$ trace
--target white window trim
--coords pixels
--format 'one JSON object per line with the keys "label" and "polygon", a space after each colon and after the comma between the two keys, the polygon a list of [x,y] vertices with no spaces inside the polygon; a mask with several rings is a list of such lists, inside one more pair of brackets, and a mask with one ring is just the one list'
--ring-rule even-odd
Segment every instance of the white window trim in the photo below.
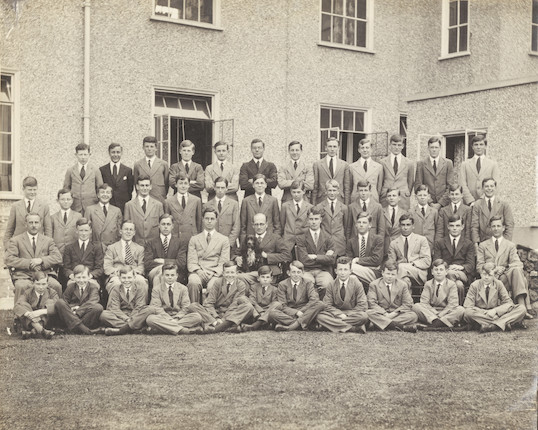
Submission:
{"label": "white window trim", "polygon": [[[476,135],[477,134],[485,134],[487,140],[488,127],[475,127],[468,129],[452,130],[443,132],[439,132],[439,135],[445,139],[443,143],[445,143],[445,149],[443,150],[446,157],[446,138],[451,136],[464,135],[465,139],[465,157],[469,158],[471,154],[469,148],[470,134]],[[487,147],[486,152],[487,154]]]}
{"label": "white window trim", "polygon": [[441,54],[438,60],[442,60],[460,57],[467,56],[471,55],[470,49],[471,35],[470,27],[471,19],[471,0],[469,0],[468,6],[467,25],[468,29],[467,40],[467,51],[460,51],[452,53],[448,53],[448,46],[449,8],[449,4],[451,0],[442,0],[442,21],[441,44]]}
{"label": "white window trim", "polygon": [[13,100],[14,106],[12,114],[12,132],[11,149],[13,162],[12,167],[12,191],[8,192],[4,191],[0,191],[0,199],[5,200],[20,200],[23,196],[21,192],[21,181],[20,152],[20,73],[17,71],[9,69],[0,69],[1,74],[9,75],[12,77],[13,93],[14,97]]}
{"label": "white window trim", "polygon": [[224,29],[221,25],[221,0],[213,0],[213,23],[211,24],[192,20],[180,19],[175,19],[168,17],[155,14],[156,0],[152,0],[152,7],[151,20],[155,21],[159,21],[194,27],[202,28],[206,29],[219,31],[223,31]]}
{"label": "white window trim", "polygon": [[375,54],[374,47],[374,0],[368,0],[366,5],[367,11],[366,20],[367,24],[366,39],[366,47],[359,47],[355,45],[347,45],[343,43],[336,43],[324,41],[321,40],[322,24],[322,0],[319,1],[319,18],[318,41],[317,45],[327,47],[347,50],[372,54]]}

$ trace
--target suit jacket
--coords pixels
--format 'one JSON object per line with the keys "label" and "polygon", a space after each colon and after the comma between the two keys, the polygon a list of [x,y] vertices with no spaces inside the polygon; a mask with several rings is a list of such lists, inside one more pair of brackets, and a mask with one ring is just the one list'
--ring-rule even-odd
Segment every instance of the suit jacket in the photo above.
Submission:
{"label": "suit jacket", "polygon": [[172,189],[173,187],[174,193],[177,192],[176,183],[178,175],[181,173],[185,174],[189,179],[189,181],[195,181],[195,183],[189,185],[188,193],[192,194],[200,198],[202,197],[200,193],[204,188],[204,172],[203,167],[199,164],[191,160],[189,163],[189,172],[187,173],[185,169],[184,165],[182,161],[175,163],[170,166],[169,173],[169,184]]}
{"label": "suit jacket", "polygon": [[267,231],[281,236],[280,213],[277,199],[271,196],[263,196],[262,205],[260,208],[256,195],[252,194],[244,198],[241,205],[241,212],[240,216],[241,226],[241,240],[247,235],[251,235],[255,234],[253,223],[253,219],[254,215],[261,213],[265,214],[267,219]]}
{"label": "suit jacket", "polygon": [[[297,237],[297,246],[296,251],[298,260],[304,264],[305,270],[312,270],[319,269],[332,273],[332,269],[335,263],[336,257],[334,242],[332,236],[322,229],[320,229],[317,246],[314,242],[311,234],[309,230]],[[310,254],[316,254],[318,258],[314,259],[307,256]],[[331,249],[334,253],[330,256],[325,254]]]}
{"label": "suit jacket", "polygon": [[172,286],[172,302],[170,302],[168,287],[160,275],[155,280],[151,296],[150,306],[154,306],[159,308],[163,308],[168,314],[177,318],[181,318],[189,313],[188,307],[190,306],[190,301],[187,287],[179,282],[175,282]]}
{"label": "suit jacket", "polygon": [[412,233],[407,237],[408,241],[408,255],[406,259],[404,252],[404,247],[405,237],[401,235],[390,243],[389,252],[389,259],[399,263],[403,262],[412,263],[418,268],[424,270],[428,270],[431,264],[431,253],[426,237],[413,233]]}
{"label": "suit jacket", "polygon": [[437,296],[437,282],[434,278],[426,282],[423,288],[420,299],[420,303],[442,311],[437,316],[440,318],[456,308],[459,304],[458,292],[456,283],[452,280],[446,279],[441,283],[441,287],[439,289],[439,293]]}
{"label": "suit jacket", "polygon": [[87,207],[97,203],[98,200],[97,195],[98,189],[103,183],[103,181],[100,170],[95,166],[88,163],[85,167],[85,175],[83,179],[80,176],[78,163],[67,170],[64,181],[63,188],[66,188],[70,190],[73,198],[73,202],[71,209],[84,214]]}
{"label": "suit jacket", "polygon": [[65,276],[68,277],[72,274],[74,269],[77,265],[82,264],[88,267],[93,278],[97,280],[104,273],[103,271],[104,257],[102,244],[96,241],[96,243],[89,241],[88,244],[83,253],[82,254],[77,238],[77,241],[65,247],[63,258],[63,267]]}
{"label": "suit jacket", "polygon": [[263,288],[260,283],[255,283],[249,287],[248,294],[248,298],[250,302],[258,313],[263,313],[273,302],[277,301],[277,287],[271,284],[267,288],[265,294],[263,292]]}
{"label": "suit jacket", "polygon": [[[282,273],[280,264],[291,261],[291,255],[290,250],[286,243],[277,234],[267,232],[259,245],[260,252],[263,251],[267,253],[267,256],[260,265],[270,265],[274,277]],[[245,246],[246,237],[244,238],[240,248],[236,249],[234,257],[241,256],[241,251]]]}
{"label": "suit jacket", "polygon": [[220,233],[229,238],[230,246],[232,247],[236,245],[236,241],[239,237],[241,226],[239,205],[237,201],[227,195],[222,204],[221,212],[218,212],[218,206],[217,202],[215,198],[207,202],[205,206],[214,208],[218,213],[216,226],[215,229]]}
{"label": "suit jacket", "polygon": [[348,280],[346,286],[344,299],[341,298],[340,291],[342,282],[338,278],[327,288],[323,301],[326,305],[325,310],[330,313],[335,317],[338,317],[344,311],[360,311],[365,312],[368,308],[367,298],[362,284],[356,277],[352,276]]}
{"label": "suit jacket", "polygon": [[375,235],[371,230],[366,241],[365,257],[359,258],[360,252],[360,246],[358,234],[354,234],[347,242],[346,254],[350,259],[358,258],[358,264],[367,267],[377,268],[381,266],[384,255],[384,240],[383,236]]}
{"label": "suit jacket", "polygon": [[498,253],[495,249],[494,240],[491,238],[479,244],[477,256],[477,272],[480,273],[482,268],[485,263],[491,262],[495,264],[495,266],[501,266],[505,268],[505,273],[513,269],[523,269],[523,264],[519,257],[515,243],[512,242],[506,239],[501,240],[499,244],[499,249]]}
{"label": "suit jacket", "polygon": [[239,183],[242,190],[245,190],[244,196],[245,198],[255,193],[252,183],[248,181],[253,178],[256,174],[260,173],[265,175],[267,184],[266,193],[271,195],[272,189],[276,187],[277,183],[277,169],[274,163],[263,160],[259,169],[252,158],[250,161],[242,164],[239,175]]}
{"label": "suit jacket", "polygon": [[52,239],[42,234],[37,234],[36,245],[36,251],[34,253],[32,244],[26,232],[10,239],[4,255],[4,263],[13,270],[11,275],[13,280],[22,279],[31,279],[34,271],[30,269],[30,263],[33,258],[42,258],[41,270],[48,274],[54,272],[54,266],[61,264],[62,260],[61,254]]}
{"label": "suit jacket", "polygon": [[303,279],[298,283],[296,301],[293,297],[293,283],[290,277],[279,283],[277,289],[277,301],[282,304],[282,311],[290,316],[295,316],[298,311],[303,311],[311,305],[320,301],[319,296],[313,283]]}
{"label": "suit jacket", "polygon": [[136,231],[134,241],[144,246],[146,241],[159,237],[159,217],[164,214],[163,204],[158,200],[150,196],[147,201],[146,208],[146,212],[144,213],[140,204],[138,196],[137,196],[125,204],[124,220],[130,220],[134,223]]}
{"label": "suit jacket", "polygon": [[474,243],[480,243],[492,237],[492,233],[489,224],[490,219],[494,216],[501,216],[503,219],[506,226],[503,236],[507,239],[511,241],[514,227],[514,220],[511,209],[507,202],[501,200],[496,196],[492,204],[492,209],[490,213],[487,202],[485,198],[480,199],[476,201],[472,208],[471,223],[471,238]]}
{"label": "suit jacket", "polygon": [[332,237],[334,244],[334,250],[337,255],[345,255],[346,245],[346,240],[351,234],[350,223],[348,213],[348,207],[339,201],[336,201],[334,208],[334,214],[332,213],[330,204],[326,198],[325,200],[320,202],[316,207],[322,211],[322,217],[321,228]]}
{"label": "suit jacket", "polygon": [[388,253],[390,242],[399,237],[401,233],[400,229],[399,220],[401,216],[408,213],[408,212],[399,206],[396,215],[394,225],[391,223],[392,217],[392,207],[388,206],[383,209],[383,213],[385,220],[385,245],[384,247],[385,253]]}
{"label": "suit jacket", "polygon": [[379,193],[381,192],[383,181],[383,166],[371,158],[368,161],[368,165],[367,172],[364,171],[364,158],[360,158],[355,162],[350,164],[350,170],[352,178],[352,188],[351,201],[355,201],[359,198],[358,196],[357,185],[359,181],[368,181],[371,187],[371,197],[374,201],[379,202]]}
{"label": "suit jacket", "polygon": [[109,204],[108,207],[107,216],[105,217],[104,212],[100,204],[96,204],[87,208],[85,216],[91,223],[92,229],[92,241],[97,242],[101,242],[105,247],[113,243],[114,243],[120,239],[120,233],[122,222],[122,214],[120,209]]}
{"label": "suit jacket", "polygon": [[415,172],[414,171],[414,163],[404,156],[401,156],[401,162],[395,175],[394,169],[390,155],[380,160],[383,167],[383,184],[380,196],[383,206],[386,206],[386,196],[389,188],[399,188],[401,197],[400,206],[406,210],[408,210],[410,206],[410,196],[413,189]]}
{"label": "suit jacket", "polygon": [[209,270],[214,272],[217,277],[221,276],[223,271],[223,264],[230,260],[230,245],[227,237],[213,230],[211,242],[208,245],[206,234],[203,232],[191,237],[189,241],[187,257],[187,265],[189,273],[193,273],[199,270]]}
{"label": "suit jacket", "polygon": [[47,309],[47,315],[55,315],[55,303],[59,298],[57,293],[53,288],[47,287],[44,292],[39,307],[37,306],[39,299],[35,292],[35,288],[31,287],[22,292],[17,301],[13,309],[14,317],[20,318],[27,312],[31,312],[35,310],[43,309]]}
{"label": "suit jacket", "polygon": [[[8,242],[11,238],[27,231],[26,224],[26,219],[27,211],[24,200],[24,199],[11,204],[10,212],[6,227],[3,243],[5,248]],[[52,225],[49,210],[49,206],[43,201],[35,198],[31,211],[40,215],[43,224],[38,232],[47,236],[52,237]]]}
{"label": "suit jacket", "polygon": [[77,241],[76,226],[76,222],[83,216],[79,213],[74,211],[70,211],[67,219],[67,223],[64,223],[63,219],[62,212],[58,211],[51,216],[52,232],[52,237],[56,245],[63,255],[65,246]]}
{"label": "suit jacket", "polygon": [[469,277],[474,273],[475,263],[475,247],[472,242],[461,235],[456,248],[456,252],[454,254],[450,234],[445,237],[437,240],[434,246],[433,259],[442,259],[450,265],[454,264],[463,266],[465,274]]}
{"label": "suit jacket", "polygon": [[68,285],[62,296],[63,300],[70,306],[78,306],[82,307],[85,305],[98,304],[100,299],[99,296],[99,286],[96,281],[91,281],[86,284],[82,297],[80,294],[80,289],[76,283],[72,283]]}
{"label": "suit jacket", "polygon": [[[103,266],[105,274],[108,276],[112,275],[120,264],[122,266],[126,265],[125,259],[123,252],[122,242],[121,240],[108,246],[105,253]],[[131,240],[130,246],[134,261],[134,265],[131,265],[136,273],[142,275],[144,272],[144,248],[140,245],[132,241]]]}
{"label": "suit jacket", "polygon": [[392,285],[390,295],[382,277],[371,282],[369,288],[367,296],[368,306],[369,309],[383,314],[393,312],[397,312],[399,313],[411,311],[413,304],[413,300],[409,291],[407,284],[403,281],[399,279],[395,279]]}
{"label": "suit jacket", "polygon": [[486,300],[486,283],[481,278],[472,283],[466,296],[463,306],[466,308],[475,308],[487,310],[494,309],[499,317],[507,313],[514,304],[510,298],[502,282],[497,279],[493,279],[490,285],[490,288],[488,300]]}
{"label": "suit jacket", "polygon": [[133,180],[136,185],[139,175],[146,175],[150,177],[152,188],[150,195],[152,196],[164,204],[168,192],[169,184],[169,167],[167,162],[157,157],[156,157],[150,169],[145,158],[142,159],[136,162],[133,169]]}
{"label": "suit jacket", "polygon": [[[370,199],[366,208],[368,213],[372,216],[370,232],[383,237],[385,236],[386,222],[382,206],[371,198]],[[349,219],[349,231],[353,234],[357,234],[356,226],[355,226],[358,214],[363,211],[362,202],[358,199],[348,207]]]}
{"label": "suit jacket", "polygon": [[147,288],[144,286],[140,286],[133,283],[130,289],[129,300],[127,300],[126,290],[122,284],[119,288],[114,288],[110,293],[107,306],[107,310],[113,313],[121,319],[125,320],[129,319],[129,316],[134,312],[139,311],[146,306],[147,300]]}
{"label": "suit jacket", "polygon": [[153,269],[160,265],[154,262],[155,259],[161,258],[165,260],[165,264],[174,263],[178,265],[180,276],[187,273],[187,256],[188,240],[171,236],[167,253],[165,253],[160,236],[159,236],[150,240],[146,241],[144,256],[144,265],[146,273],[148,273]]}
{"label": "suit jacket", "polygon": [[205,308],[214,318],[218,318],[221,315],[225,314],[230,307],[237,305],[237,300],[240,298],[245,296],[247,288],[246,283],[240,279],[236,279],[231,285],[229,291],[227,291],[227,284],[225,279],[221,277],[209,290],[208,295],[204,303]]}
{"label": "suit jacket", "polygon": [[214,184],[215,186],[215,180],[219,177],[224,177],[228,182],[228,187],[226,193],[229,197],[237,201],[237,192],[239,188],[239,171],[230,161],[226,161],[224,165],[224,170],[221,171],[220,167],[220,163],[218,160],[206,167],[204,176],[205,180],[205,188],[208,193],[208,200],[212,199],[215,195]]}
{"label": "suit jacket", "polygon": [[198,233],[202,230],[202,207],[201,200],[197,197],[189,194],[188,196],[186,205],[184,209],[178,200],[176,195],[167,197],[164,207],[164,211],[171,214],[173,218],[174,224],[172,232],[173,236],[178,237],[182,236],[186,240]]}
{"label": "suit jacket", "polygon": [[[441,208],[438,212],[439,213],[436,230],[437,234],[437,238],[440,239],[449,235],[448,226],[448,220],[450,216],[454,214],[453,211],[453,207],[452,202],[446,206]],[[456,214],[460,216],[464,225],[464,230],[463,228],[462,234],[466,239],[471,240],[471,217],[472,211],[470,207],[461,202],[457,210]]]}
{"label": "suit jacket", "polygon": [[476,167],[476,161],[474,157],[466,160],[461,164],[460,171],[459,182],[463,189],[463,202],[468,205],[474,201],[479,199],[483,196],[482,183],[483,179],[492,177],[498,182],[500,178],[499,169],[497,162],[487,157],[483,156],[481,159],[481,169],[479,174]]}
{"label": "suit jacket", "polygon": [[334,177],[331,176],[326,158],[326,157],[313,163],[314,181],[314,188],[312,196],[312,203],[315,205],[327,199],[326,182],[330,179],[335,179],[340,185],[340,187],[338,199],[342,202],[347,205],[351,203],[352,181],[349,165],[345,160],[338,159],[334,171]]}
{"label": "suit jacket", "polygon": [[294,168],[294,161],[290,160],[278,170],[278,187],[284,191],[281,200],[282,204],[292,199],[290,188],[291,184],[295,181],[303,181],[306,192],[313,190],[314,181],[313,166],[309,163],[305,163],[301,158],[298,162],[297,169]]}
{"label": "suit jacket", "polygon": [[295,245],[297,236],[308,230],[308,212],[312,205],[303,199],[299,212],[298,214],[297,212],[294,199],[282,203],[280,214],[280,223],[283,239],[288,245],[290,249]]}
{"label": "suit jacket", "polygon": [[438,218],[439,218],[437,209],[430,206],[426,207],[426,216],[422,215],[421,209],[419,205],[416,205],[411,211],[412,216],[413,214],[415,228],[414,232],[427,238],[429,247],[433,251],[434,244],[437,239],[437,232]]}
{"label": "suit jacket", "polygon": [[100,167],[100,171],[102,176],[103,182],[111,186],[113,193],[110,202],[113,205],[119,208],[122,213],[124,212],[125,203],[131,200],[134,184],[133,172],[131,168],[124,165],[125,164],[120,163],[117,175],[115,179],[111,172],[110,162]]}
{"label": "suit jacket", "polygon": [[449,186],[455,182],[454,177],[453,164],[452,160],[441,157],[438,158],[438,164],[435,172],[429,156],[426,159],[422,160],[417,163],[417,169],[415,181],[415,190],[420,185],[424,185],[428,186],[429,192],[433,203],[438,203],[442,206],[445,206],[450,203],[449,194]]}

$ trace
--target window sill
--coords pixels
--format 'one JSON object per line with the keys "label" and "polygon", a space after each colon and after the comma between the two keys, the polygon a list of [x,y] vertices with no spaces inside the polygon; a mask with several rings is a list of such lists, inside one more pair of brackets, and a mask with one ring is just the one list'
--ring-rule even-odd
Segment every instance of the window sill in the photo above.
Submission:
{"label": "window sill", "polygon": [[472,55],[471,54],[470,51],[464,51],[466,52],[461,52],[443,55],[439,57],[438,58],[439,61],[455,58],[463,57]]}
{"label": "window sill", "polygon": [[316,45],[331,48],[341,49],[351,51],[360,52],[370,54],[375,54],[375,51],[371,50],[371,49],[359,47],[348,45],[342,44],[338,44],[327,42],[320,41]]}
{"label": "window sill", "polygon": [[224,28],[217,26],[213,24],[197,22],[197,21],[182,20],[178,20],[167,17],[155,15],[152,15],[150,20],[154,21],[158,21],[165,22],[187,26],[200,28],[217,31],[224,31]]}
{"label": "window sill", "polygon": [[20,194],[0,192],[0,201],[5,200],[10,200],[8,201],[15,200],[19,200],[23,199],[24,196]]}
{"label": "window sill", "polygon": [[529,56],[533,56],[538,57],[538,52],[536,51],[529,51]]}

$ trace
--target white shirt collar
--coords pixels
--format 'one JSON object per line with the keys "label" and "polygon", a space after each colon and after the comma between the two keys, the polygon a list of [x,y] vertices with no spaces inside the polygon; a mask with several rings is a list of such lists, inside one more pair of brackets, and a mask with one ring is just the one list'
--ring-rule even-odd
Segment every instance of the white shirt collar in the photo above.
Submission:
{"label": "white shirt collar", "polygon": [[484,157],[484,155],[479,156],[475,154],[473,157],[473,158],[475,162],[479,159],[477,158],[481,158],[481,161],[483,161]]}
{"label": "white shirt collar", "polygon": [[489,197],[484,196],[484,198],[486,201],[487,204],[488,200],[491,200],[492,205],[493,204],[495,200],[495,196]]}
{"label": "white shirt collar", "polygon": [[258,161],[260,165],[261,165],[264,159],[263,157],[262,157],[258,159],[257,159],[253,157],[252,160],[255,162],[253,163],[258,163]]}
{"label": "white shirt collar", "polygon": [[27,234],[30,240],[31,243],[32,241],[32,240],[35,236],[36,242],[39,234],[33,235],[31,235],[28,231],[27,233]]}
{"label": "white shirt collar", "polygon": [[132,240],[128,241],[126,241],[122,239],[120,239],[122,244],[122,246],[124,249],[127,243],[131,244],[132,242]]}
{"label": "white shirt collar", "polygon": [[212,237],[213,235],[216,230],[209,231],[205,229],[204,228],[203,233],[206,238],[209,233]]}
{"label": "white shirt collar", "polygon": [[359,243],[360,245],[360,240],[363,236],[364,237],[366,242],[367,242],[369,232],[368,234],[368,232],[362,235],[359,233],[358,232]]}
{"label": "white shirt collar", "polygon": [[188,200],[188,196],[189,194],[188,192],[184,194],[180,194],[179,191],[176,195],[178,202],[181,204],[182,197],[184,196],[187,203]]}
{"label": "white shirt collar", "polygon": [[106,207],[108,210],[109,203],[104,204],[100,202],[99,203],[99,204],[102,210],[103,207]]}
{"label": "white shirt collar", "polygon": [[348,285],[349,278],[344,281],[343,281],[339,279],[338,280],[340,289],[342,286],[342,284],[344,284],[344,288],[347,288],[347,283]]}
{"label": "white shirt collar", "polygon": [[217,202],[218,205],[219,200],[222,204],[225,201],[226,197],[226,195],[224,196],[223,197],[219,199],[220,198],[216,197],[215,198]]}
{"label": "white shirt collar", "polygon": [[298,202],[294,200],[293,201],[294,205],[298,205],[299,207],[300,208],[301,208],[304,200],[302,198],[302,200]]}
{"label": "white shirt collar", "polygon": [[321,228],[317,230],[315,230],[309,229],[310,233],[312,236],[313,238],[314,234],[318,233],[316,234],[318,234],[318,239],[320,234]]}
{"label": "white shirt collar", "polygon": [[256,238],[259,238],[263,240],[266,234],[267,234],[267,230],[262,234],[256,234]]}
{"label": "white shirt collar", "polygon": [[82,246],[83,242],[85,245],[86,247],[89,241],[89,239],[88,239],[84,241],[79,239],[78,242],[79,243],[79,247]]}
{"label": "white shirt collar", "polygon": [[113,168],[115,164],[117,167],[118,172],[119,174],[120,162],[119,160],[117,163],[115,163],[111,161],[110,164],[110,170],[112,174],[113,172]]}
{"label": "white shirt collar", "polygon": [[441,156],[439,156],[435,158],[434,158],[430,156],[430,161],[433,166],[433,162],[435,161],[437,166],[439,165],[440,157]]}
{"label": "white shirt collar", "polygon": [[401,162],[401,158],[402,154],[395,155],[392,153],[390,154],[391,160],[392,165],[394,162],[394,158],[397,158],[399,164]]}
{"label": "white shirt collar", "polygon": [[147,156],[145,157],[146,161],[146,164],[148,161],[152,161],[151,162],[153,168],[153,163],[156,159],[157,158],[155,154],[153,157],[149,158]]}
{"label": "white shirt collar", "polygon": [[26,198],[24,198],[25,208],[27,208],[28,204],[29,201],[30,203],[31,209],[32,211],[35,202],[35,198],[34,200],[30,200]]}
{"label": "white shirt collar", "polygon": [[261,200],[263,201],[265,197],[266,193],[264,193],[260,195],[259,196],[256,192],[254,195],[256,199],[256,201],[259,201],[259,198],[263,199]]}
{"label": "white shirt collar", "polygon": [[327,199],[329,206],[331,206],[331,203],[334,203],[335,208],[336,206],[336,201],[337,203],[338,199],[333,200]]}
{"label": "white shirt collar", "polygon": [[140,205],[142,205],[144,200],[146,200],[146,205],[147,205],[149,200],[149,196],[144,197],[140,195],[138,195],[138,197]]}
{"label": "white shirt collar", "polygon": [[81,170],[84,165],[85,170],[87,170],[88,164],[82,165],[81,163],[77,162],[78,166],[78,168],[79,174]]}
{"label": "white shirt collar", "polygon": [[503,236],[502,236],[498,238],[494,238],[496,237],[492,236],[492,240],[495,245],[495,241],[498,240],[498,241],[499,246],[504,238]]}
{"label": "white shirt collar", "polygon": [[458,237],[455,237],[449,234],[450,240],[450,241],[452,244],[455,238],[456,242],[456,246],[457,246],[461,237],[461,233]]}
{"label": "white shirt collar", "polygon": [[160,234],[161,242],[163,242],[165,238],[169,238],[168,239],[169,242],[171,238],[171,234],[170,234],[166,236],[161,233]]}

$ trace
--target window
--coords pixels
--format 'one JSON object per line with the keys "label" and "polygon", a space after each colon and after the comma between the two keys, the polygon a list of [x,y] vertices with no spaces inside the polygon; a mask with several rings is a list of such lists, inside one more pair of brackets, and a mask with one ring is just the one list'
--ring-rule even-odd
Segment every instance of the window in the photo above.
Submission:
{"label": "window", "polygon": [[532,5],[532,18],[531,41],[531,51],[535,53],[538,53],[538,0],[533,0]]}
{"label": "window", "polygon": [[358,144],[360,140],[366,137],[365,128],[365,120],[367,111],[343,108],[329,107],[322,106],[320,120],[320,156],[325,155],[325,144],[329,137],[336,137],[340,142],[340,157],[348,162],[352,162],[358,160]]}
{"label": "window", "polygon": [[399,127],[399,134],[402,136],[404,145],[402,152],[403,155],[406,156],[407,144],[407,114],[400,114]]}
{"label": "window", "polygon": [[321,44],[323,45],[363,49],[368,50],[372,49],[373,0],[321,0]]}
{"label": "window", "polygon": [[185,24],[209,27],[214,27],[217,22],[217,2],[220,0],[154,0],[154,11],[153,18],[163,19]]}
{"label": "window", "polygon": [[14,82],[14,75],[8,74],[2,74],[0,88],[0,193],[9,192],[14,192],[14,186],[13,182],[15,166],[14,162],[15,134],[15,113]]}
{"label": "window", "polygon": [[487,129],[476,129],[442,133],[444,139],[444,143],[441,147],[442,155],[453,161],[454,168],[455,182],[458,181],[461,163],[465,161],[467,158],[471,158],[475,155],[472,149],[472,139],[477,135],[483,135],[487,138]]}
{"label": "window", "polygon": [[463,54],[468,54],[468,47],[469,43],[468,39],[469,33],[469,0],[443,0],[443,13],[442,56],[446,57],[457,56]]}

